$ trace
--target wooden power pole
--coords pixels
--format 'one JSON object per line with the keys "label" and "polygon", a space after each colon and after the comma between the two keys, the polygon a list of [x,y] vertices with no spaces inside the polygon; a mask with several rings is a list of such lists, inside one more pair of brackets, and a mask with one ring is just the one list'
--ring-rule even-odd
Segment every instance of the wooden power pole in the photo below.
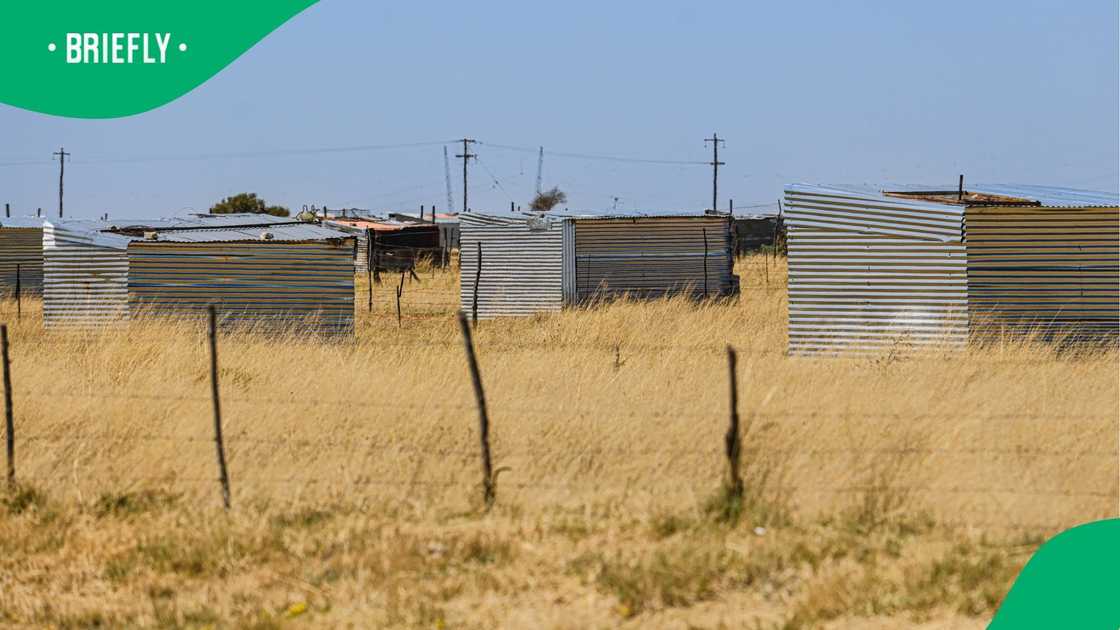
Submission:
{"label": "wooden power pole", "polygon": [[469,159],[478,157],[474,154],[470,153],[469,149],[469,145],[477,142],[473,139],[465,138],[460,141],[463,143],[463,153],[455,156],[463,160],[463,214],[469,212],[468,199],[468,165]]}
{"label": "wooden power pole", "polygon": [[66,157],[70,156],[71,154],[65,151],[64,147],[60,147],[59,151],[52,154],[59,157],[60,166],[59,185],[59,202],[58,204],[59,218],[63,218],[63,200],[64,178],[64,166]]}
{"label": "wooden power pole", "polygon": [[718,208],[718,172],[719,166],[724,165],[724,162],[719,161],[718,154],[718,150],[722,142],[725,146],[724,140],[719,138],[714,132],[712,138],[705,139],[705,144],[711,141],[713,150],[713,158],[710,164],[713,168],[712,191],[712,200],[711,211],[716,212]]}

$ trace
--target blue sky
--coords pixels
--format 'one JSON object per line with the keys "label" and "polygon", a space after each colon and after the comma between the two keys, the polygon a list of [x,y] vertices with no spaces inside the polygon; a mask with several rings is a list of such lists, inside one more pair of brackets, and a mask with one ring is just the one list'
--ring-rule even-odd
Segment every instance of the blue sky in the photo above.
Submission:
{"label": "blue sky", "polygon": [[[479,139],[480,164],[472,164],[471,205],[476,210],[528,203],[536,180],[536,155],[492,146],[545,146],[544,184],[565,189],[572,209],[610,208],[615,196],[624,208],[701,209],[710,205],[710,168],[704,165],[631,163],[550,156],[549,151],[693,162],[711,159],[702,139],[716,131],[728,141],[721,153],[720,207],[774,203],[786,182],[954,184],[960,172],[971,182],[1028,183],[1116,191],[1120,177],[1120,17],[1116,0],[1066,2],[802,2],[798,3],[609,1],[441,3],[323,0],[276,31],[212,80],[168,106],[123,120],[67,120],[0,106],[0,198],[22,215],[39,206],[56,212],[58,171],[49,154],[63,144],[74,156],[66,171],[66,216],[150,216],[204,209],[223,196],[247,190],[294,209],[304,204],[401,210],[446,203],[442,147],[438,144],[389,150],[281,154],[201,159],[212,154],[436,142],[468,136]],[[460,166],[452,160],[455,202],[461,203]]]}

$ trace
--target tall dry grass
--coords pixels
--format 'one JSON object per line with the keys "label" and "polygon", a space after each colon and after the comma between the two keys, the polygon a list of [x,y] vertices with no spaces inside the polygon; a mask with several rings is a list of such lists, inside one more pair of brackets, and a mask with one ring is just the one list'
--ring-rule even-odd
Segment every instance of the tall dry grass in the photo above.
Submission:
{"label": "tall dry grass", "polygon": [[[922,583],[912,567],[874,576],[818,547],[835,538],[848,550],[906,548],[891,558],[915,566],[952,560],[962,572],[988,551],[959,551],[960,540],[1026,540],[1118,513],[1118,356],[1115,348],[1077,355],[1040,342],[1005,339],[979,348],[904,358],[814,359],[786,357],[784,263],[763,256],[739,262],[744,291],[735,303],[623,302],[524,319],[483,321],[475,337],[490,409],[495,466],[501,467],[496,513],[481,517],[476,415],[455,314],[458,279],[454,271],[420,270],[421,283],[406,281],[399,327],[391,279],[374,288],[376,308],[366,313],[366,286],[359,281],[356,338],[330,343],[297,335],[228,334],[220,340],[221,382],[234,511],[222,516],[214,463],[205,336],[200,322],[140,321],[120,330],[91,333],[45,333],[34,302],[17,323],[2,306],[11,331],[18,476],[31,490],[8,500],[14,517],[4,522],[0,619],[35,623],[94,622],[164,625],[206,623],[242,625],[304,618],[293,600],[307,601],[320,624],[439,626],[446,623],[562,626],[739,622],[809,626],[848,616],[935,615],[947,593],[910,589]],[[740,408],[746,427],[744,462],[749,503],[739,524],[711,526],[705,512],[725,473],[722,442],[728,416],[725,343],[740,350]],[[864,603],[847,586],[852,571],[894,600]],[[773,545],[764,568],[745,566],[741,549]],[[986,614],[998,601],[965,602],[946,614]],[[1025,557],[1003,554],[995,593]],[[728,578],[756,571],[789,578],[749,582]],[[834,567],[821,575],[807,557]],[[322,576],[337,559],[336,579]]]}

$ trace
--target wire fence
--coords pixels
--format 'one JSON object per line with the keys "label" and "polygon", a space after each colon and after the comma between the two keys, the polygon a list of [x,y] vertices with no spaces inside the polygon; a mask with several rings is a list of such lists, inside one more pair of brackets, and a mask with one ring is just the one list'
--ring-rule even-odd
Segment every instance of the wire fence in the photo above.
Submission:
{"label": "wire fence", "polygon": [[[456,346],[467,349],[477,389],[474,404],[437,400],[414,402],[362,397],[344,398],[301,394],[293,398],[232,395],[220,396],[216,345],[211,348],[213,396],[28,387],[12,388],[6,325],[2,329],[5,407],[5,437],[9,482],[52,484],[97,483],[67,457],[44,458],[28,475],[17,475],[15,446],[38,453],[100,445],[107,449],[140,444],[211,445],[218,447],[219,475],[197,474],[197,466],[141,480],[174,485],[220,484],[229,509],[229,485],[224,452],[235,456],[249,448],[270,449],[278,458],[299,451],[339,458],[337,472],[331,475],[297,474],[282,476],[235,469],[233,479],[239,487],[379,487],[403,490],[418,488],[471,491],[488,487],[487,506],[494,501],[498,475],[486,465],[482,478],[424,479],[405,474],[393,477],[354,465],[358,453],[391,461],[404,453],[421,457],[458,458],[460,467],[490,461],[492,445],[488,433],[488,411],[499,417],[539,417],[545,427],[566,419],[593,418],[598,422],[669,419],[694,420],[715,427],[730,410],[733,420],[724,439],[704,447],[694,444],[587,444],[559,453],[555,447],[524,443],[525,438],[547,441],[547,436],[520,436],[500,453],[507,458],[601,457],[633,463],[643,456],[654,456],[651,473],[678,464],[700,476],[696,483],[743,489],[739,459],[776,458],[806,461],[878,458],[923,461],[927,458],[966,457],[988,461],[1001,456],[1062,463],[1091,460],[1120,466],[1120,451],[1114,430],[1089,447],[956,445],[883,447],[809,444],[790,446],[743,441],[735,398],[730,409],[603,410],[593,407],[522,404],[487,406],[474,354],[473,330],[459,313],[462,341],[386,341],[378,343],[406,347]],[[292,411],[323,406],[353,411],[355,417],[376,416],[391,412],[406,416],[438,412],[479,416],[481,440],[476,448],[461,444],[430,444],[440,436],[413,441],[350,430],[346,435],[253,434],[245,429],[222,434],[219,402],[231,409],[241,405]],[[1015,484],[881,483],[874,480],[794,483],[770,481],[767,492],[805,496],[819,495],[854,498],[889,493],[935,497],[952,496],[1004,504],[1007,497],[1023,500],[1067,500],[1104,507],[1092,510],[1120,511],[1116,483],[1104,487]],[[138,404],[151,402],[214,406],[215,431],[113,430],[111,424],[96,430],[53,429],[41,416],[53,404],[73,405],[81,402]],[[532,349],[589,348],[606,352],[726,351],[729,356],[785,354],[766,348],[727,348],[712,344],[685,345],[584,342],[542,342],[488,341],[488,347]],[[935,424],[953,418],[944,413],[802,411],[761,409],[745,412],[748,424],[778,419],[811,422],[847,416]],[[546,490],[583,494],[607,491],[621,483],[587,476],[579,478],[502,479],[500,490]],[[973,529],[1051,531],[1071,524],[1052,522],[1018,522],[1006,508],[1004,520],[941,519],[938,525]],[[977,415],[973,420],[986,425],[1028,421],[1050,424],[1097,419],[1078,415],[999,413]],[[15,405],[37,408],[41,417],[29,431],[16,424]],[[738,382],[732,359],[728,382]],[[726,461],[728,474],[711,475]],[[1110,418],[1100,417],[1101,427],[1116,425]],[[1031,362],[993,359],[991,364]],[[217,340],[212,317],[208,334]]]}

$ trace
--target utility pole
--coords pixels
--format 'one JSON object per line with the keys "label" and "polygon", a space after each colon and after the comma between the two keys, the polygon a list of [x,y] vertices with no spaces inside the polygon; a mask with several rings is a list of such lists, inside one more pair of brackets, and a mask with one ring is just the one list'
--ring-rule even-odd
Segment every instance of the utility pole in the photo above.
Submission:
{"label": "utility pole", "polygon": [[59,218],[63,218],[63,189],[64,167],[66,157],[70,156],[71,154],[65,151],[63,147],[60,147],[59,151],[51,154],[54,156],[58,156],[60,164],[59,187]]}
{"label": "utility pole", "polygon": [[460,141],[463,143],[463,153],[455,156],[463,160],[463,214],[469,212],[468,199],[468,165],[469,159],[478,157],[474,154],[470,153],[469,149],[469,145],[475,143],[475,139],[465,138]]}
{"label": "utility pole", "polygon": [[538,196],[541,193],[542,189],[543,161],[543,145],[539,148],[536,183],[535,191]]}
{"label": "utility pole", "polygon": [[708,163],[713,167],[712,194],[712,203],[711,208],[712,212],[716,212],[718,208],[717,202],[718,198],[718,172],[719,166],[724,165],[724,162],[719,161],[718,152],[721,143],[725,144],[724,140],[719,138],[717,134],[713,133],[712,139],[705,139],[705,146],[708,142],[712,142],[713,154],[712,162]]}

